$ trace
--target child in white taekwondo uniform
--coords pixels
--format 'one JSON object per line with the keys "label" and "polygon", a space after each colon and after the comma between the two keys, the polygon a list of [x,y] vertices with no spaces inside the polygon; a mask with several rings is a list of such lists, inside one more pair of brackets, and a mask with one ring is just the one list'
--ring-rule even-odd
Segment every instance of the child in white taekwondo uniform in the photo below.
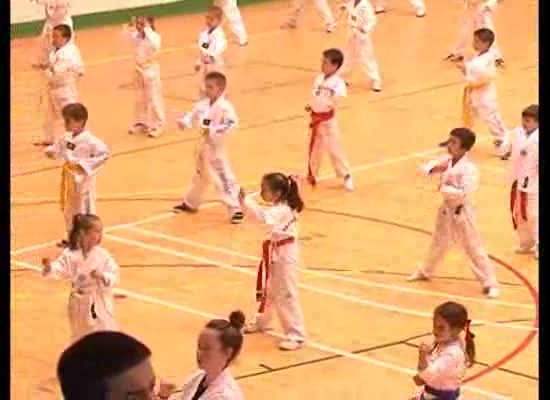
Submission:
{"label": "child in white taekwondo uniform", "polygon": [[200,89],[199,94],[200,98],[204,98],[205,94],[204,84],[206,75],[210,72],[223,72],[224,61],[223,54],[227,47],[227,41],[221,25],[223,16],[223,12],[221,8],[216,6],[211,6],[206,15],[206,21],[207,29],[201,32],[199,36],[198,44],[200,52],[200,56],[195,65],[195,71],[200,73]]}
{"label": "child in white taekwondo uniform", "polygon": [[530,105],[522,111],[522,125],[516,129],[512,144],[511,173],[511,180],[512,184],[510,206],[513,224],[519,238],[519,247],[516,251],[521,254],[536,253],[534,257],[538,259],[539,237],[539,222],[538,218],[539,198],[539,105]]}
{"label": "child in white taekwondo uniform", "polygon": [[[60,194],[61,209],[64,214],[66,229],[68,236],[73,228],[72,224],[74,216],[78,214],[96,213],[96,175],[109,156],[108,148],[104,143],[85,128],[88,117],[87,109],[81,103],[74,103],[66,106],[62,111],[67,133],[59,138],[53,145],[48,147],[45,151],[46,156],[52,159],[63,159],[62,178]],[[62,240],[58,245],[65,248],[68,244],[67,240]]]}
{"label": "child in white taekwondo uniform", "polygon": [[246,196],[242,189],[240,195],[241,205],[254,216],[256,220],[270,228],[269,237],[262,244],[262,259],[258,269],[256,292],[257,309],[253,322],[245,327],[245,333],[254,333],[269,330],[274,310],[277,314],[286,338],[279,343],[280,350],[296,350],[300,348],[305,340],[304,318],[301,306],[299,302],[297,286],[297,267],[299,255],[297,221],[298,213],[302,211],[304,205],[299,193],[297,178],[280,173],[270,173],[263,176],[261,187],[261,196],[264,201],[271,203],[272,207],[262,207],[250,196]]}
{"label": "child in white taekwondo uniform", "polygon": [[[424,0],[408,0],[413,7],[415,11],[416,17],[420,18],[424,17],[426,13],[426,9]],[[374,0],[375,12],[377,14],[386,13],[386,0]]]}
{"label": "child in white taekwondo uniform", "polygon": [[306,107],[306,111],[310,112],[311,118],[310,126],[311,130],[308,152],[308,165],[307,180],[315,187],[322,157],[327,151],[337,176],[344,179],[344,187],[349,191],[353,190],[353,184],[348,162],[342,148],[339,129],[335,115],[338,99],[347,95],[346,85],[343,79],[337,74],[344,61],[343,53],[337,49],[329,49],[323,52],[321,69],[322,73],[315,79],[313,87],[313,94],[309,103]]}
{"label": "child in white taekwondo uniform", "polygon": [[107,250],[99,246],[102,238],[102,225],[99,217],[91,214],[75,216],[73,226],[70,234],[69,247],[53,262],[46,258],[42,260],[44,276],[71,281],[72,286],[69,298],[68,313],[73,343],[84,336],[95,331],[108,330],[118,330],[117,324],[114,319],[113,298],[112,288],[119,282],[119,268],[116,262]]}
{"label": "child in white taekwondo uniform", "polygon": [[[418,373],[412,378],[415,384],[422,387],[422,391],[410,400],[460,400],[460,388],[467,368],[474,366],[476,353],[474,339],[475,335],[470,331],[471,321],[468,317],[468,312],[463,305],[453,302],[447,302],[440,305],[435,309],[433,317],[433,328],[434,342],[430,344],[421,343],[418,349],[418,362],[417,367]],[[464,331],[464,338],[460,337]]]}
{"label": "child in white taekwondo uniform", "polygon": [[[34,62],[34,66],[38,66],[48,63],[49,54],[52,48],[52,34],[55,27],[59,25],[68,25],[73,32],[73,21],[70,12],[70,2],[66,0],[32,0],[30,2],[44,7],[46,19],[41,33],[39,49],[36,60]],[[72,37],[74,40],[74,31]]]}
{"label": "child in white taekwondo uniform", "polygon": [[[472,32],[482,28],[486,28],[494,32],[494,26],[492,20],[492,16],[497,4],[501,0],[465,0],[465,13],[462,27],[459,34],[459,37],[455,46],[451,52],[446,58],[446,60],[455,61],[459,61],[463,60],[465,50],[471,39]],[[504,66],[504,61],[495,40],[491,48],[495,55],[495,64],[498,66]]]}
{"label": "child in white taekwondo uniform", "polygon": [[242,311],[232,311],[228,319],[214,319],[209,321],[199,334],[196,353],[196,359],[199,369],[187,378],[179,394],[174,394],[175,385],[167,382],[160,385],[159,400],[167,399],[174,400],[244,400],[243,394],[237,382],[230,372],[229,368],[241,351],[243,340],[242,328],[245,322],[245,317]]}
{"label": "child in white taekwondo uniform", "polygon": [[346,75],[355,64],[359,63],[364,71],[371,81],[373,91],[378,92],[382,89],[382,83],[377,62],[375,56],[373,45],[370,35],[376,24],[376,17],[372,6],[369,0],[351,0],[339,6],[342,11],[348,11],[348,30],[344,61],[341,71],[341,75]]}
{"label": "child in white taekwondo uniform", "polygon": [[162,85],[160,75],[160,66],[157,60],[157,56],[161,46],[161,37],[155,30],[154,21],[153,17],[143,17],[133,18],[124,31],[125,36],[131,41],[135,48],[135,81],[136,89],[135,112],[135,119],[134,123],[129,130],[130,134],[136,133],[140,131],[146,132],[150,137],[157,137],[161,134],[165,121],[165,115],[162,94]]}
{"label": "child in white taekwondo uniform", "polygon": [[482,245],[476,225],[471,195],[477,188],[478,176],[477,167],[467,158],[467,153],[473,146],[475,142],[475,134],[467,128],[455,128],[450,133],[449,139],[440,145],[447,147],[449,155],[441,160],[436,160],[426,164],[422,169],[427,174],[442,174],[439,189],[443,197],[443,202],[438,211],[430,248],[421,268],[408,278],[409,281],[428,280],[434,273],[448,251],[455,242],[461,246],[470,260],[472,271],[483,286],[483,293],[490,298],[496,298],[499,294],[498,285],[495,274],[495,269]]}
{"label": "child in white taekwondo uniform", "polygon": [[465,85],[463,93],[463,126],[472,128],[477,117],[487,124],[491,133],[495,138],[494,143],[497,157],[505,158],[509,157],[509,147],[508,132],[498,108],[497,95],[494,81],[496,77],[496,70],[494,60],[495,55],[490,49],[494,39],[494,33],[488,29],[483,28],[474,32],[473,48],[479,53],[470,60],[465,62],[461,61],[457,65],[464,75],[465,79]]}
{"label": "child in white taekwondo uniform", "polygon": [[196,171],[192,179],[191,186],[180,205],[174,207],[174,212],[195,212],[199,209],[210,181],[212,180],[222,200],[226,204],[233,224],[242,223],[243,215],[239,202],[239,187],[230,165],[225,149],[224,141],[227,134],[238,125],[238,120],[234,109],[230,102],[225,98],[226,78],[221,72],[211,72],[206,75],[205,82],[205,89],[206,99],[199,101],[193,108],[192,112],[186,114],[176,122],[181,129],[191,128],[194,122],[199,124],[201,137],[196,156]]}
{"label": "child in white taekwondo uniform", "polygon": [[[280,27],[283,29],[295,29],[304,13],[306,0],[292,0],[291,5],[291,12],[289,16],[287,21]],[[325,27],[326,32],[329,33],[333,32],[336,26],[336,21],[333,15],[329,4],[327,0],[313,0],[324,21]]]}
{"label": "child in white taekwondo uniform", "polygon": [[215,0],[215,5],[222,9],[233,33],[237,39],[239,45],[244,46],[248,45],[248,38],[245,26],[240,12],[238,7],[237,0]]}
{"label": "child in white taekwondo uniform", "polygon": [[53,45],[49,57],[48,63],[41,66],[45,71],[47,83],[47,107],[44,128],[44,140],[34,144],[38,145],[47,146],[52,144],[57,136],[62,133],[61,120],[61,110],[67,105],[78,101],[77,81],[84,73],[84,67],[79,50],[71,40],[72,32],[69,26],[65,25],[59,25],[54,28],[52,35],[52,41]]}

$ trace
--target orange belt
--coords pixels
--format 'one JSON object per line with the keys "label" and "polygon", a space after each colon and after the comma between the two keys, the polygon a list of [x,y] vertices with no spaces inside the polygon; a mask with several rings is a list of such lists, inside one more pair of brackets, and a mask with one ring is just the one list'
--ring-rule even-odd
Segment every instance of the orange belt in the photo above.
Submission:
{"label": "orange belt", "polygon": [[310,112],[311,119],[310,126],[311,132],[308,155],[308,173],[307,180],[312,186],[316,186],[316,179],[313,173],[311,166],[311,157],[315,143],[317,139],[319,125],[323,122],[330,120],[334,117],[334,110],[330,110],[332,111],[322,113]]}
{"label": "orange belt", "polygon": [[76,186],[75,178],[72,172],[76,172],[77,165],[67,162],[65,162],[62,168],[61,180],[60,195],[60,206],[62,211],[64,211],[67,202],[70,194],[74,193]]}
{"label": "orange belt", "polygon": [[471,105],[471,88],[467,86],[463,90],[462,109],[462,118],[464,127],[471,129],[473,126],[473,111]]}
{"label": "orange belt", "polygon": [[258,303],[258,313],[263,313],[266,307],[267,293],[267,289],[270,276],[270,272],[272,253],[273,249],[279,247],[293,243],[296,239],[293,237],[289,237],[278,241],[265,240],[262,244],[262,258],[258,267],[256,287],[256,300]]}

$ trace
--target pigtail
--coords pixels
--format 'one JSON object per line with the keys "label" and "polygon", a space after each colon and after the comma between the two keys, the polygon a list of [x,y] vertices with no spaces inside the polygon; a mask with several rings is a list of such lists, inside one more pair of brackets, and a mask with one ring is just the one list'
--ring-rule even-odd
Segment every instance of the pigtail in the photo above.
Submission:
{"label": "pigtail", "polygon": [[467,357],[467,367],[471,367],[475,364],[476,352],[475,344],[474,340],[475,336],[470,330],[471,320],[468,319],[465,328],[465,350]]}
{"label": "pigtail", "polygon": [[83,214],[77,214],[73,217],[72,228],[69,234],[69,249],[72,250],[77,250],[79,247],[79,236],[81,227],[81,223],[83,218]]}
{"label": "pigtail", "polygon": [[154,17],[149,15],[150,16],[146,16],[145,18],[152,30],[156,32],[155,25],[155,21]]}
{"label": "pigtail", "polygon": [[287,191],[286,199],[287,203],[291,209],[297,211],[298,213],[302,211],[304,207],[304,203],[300,195],[298,183],[295,177],[289,175],[288,179],[289,183],[288,193]]}

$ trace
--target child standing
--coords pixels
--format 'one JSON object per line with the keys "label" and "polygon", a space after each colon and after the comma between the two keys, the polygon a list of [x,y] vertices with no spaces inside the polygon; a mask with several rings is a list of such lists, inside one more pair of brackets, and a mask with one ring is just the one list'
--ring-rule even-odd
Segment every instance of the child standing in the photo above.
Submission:
{"label": "child standing", "polygon": [[181,129],[191,128],[194,122],[198,122],[200,129],[201,139],[197,149],[196,162],[196,171],[192,179],[191,187],[185,196],[182,203],[174,207],[174,212],[196,212],[201,204],[210,180],[214,182],[216,188],[227,207],[233,224],[240,224],[244,217],[238,200],[239,190],[235,177],[232,171],[225,151],[224,140],[226,135],[237,126],[238,120],[234,109],[230,102],[225,98],[226,78],[221,72],[211,72],[206,75],[205,82],[205,89],[206,99],[199,101],[193,108],[192,112],[186,114],[176,122]]}
{"label": "child standing", "polygon": [[[431,346],[423,343],[419,346],[418,372],[413,378],[416,385],[424,387],[419,396],[414,396],[415,400],[458,400],[460,396],[460,390],[461,382],[465,374],[466,368],[471,367],[475,361],[475,350],[474,335],[470,330],[471,321],[468,317],[467,309],[462,305],[452,302],[447,302],[440,305],[435,309],[433,317],[433,332],[435,341]],[[464,340],[459,336],[464,332]]]}
{"label": "child standing", "polygon": [[488,126],[491,133],[495,138],[494,142],[497,156],[506,158],[509,151],[508,133],[498,108],[496,89],[494,81],[496,76],[496,70],[494,60],[494,53],[489,50],[494,41],[494,33],[488,29],[483,28],[474,32],[474,37],[473,46],[478,55],[466,62],[461,61],[457,65],[464,75],[466,81],[463,96],[463,126],[470,128],[473,127],[475,117],[482,119]]}
{"label": "child standing", "polygon": [[[420,18],[424,17],[426,13],[426,10],[424,0],[409,0],[410,4],[412,5],[415,10],[416,16]],[[375,12],[376,14],[385,13],[386,11],[385,7],[386,1],[384,0],[376,0],[374,1],[375,5]]]}
{"label": "child standing", "polygon": [[201,73],[200,78],[200,97],[203,98],[205,96],[204,89],[205,78],[208,73],[213,71],[222,72],[224,63],[223,54],[227,46],[227,41],[221,25],[223,14],[222,8],[215,6],[209,8],[206,17],[206,21],[207,29],[200,33],[198,43],[200,52],[200,56],[195,65],[195,71]]}
{"label": "child standing", "polygon": [[[332,13],[329,5],[327,0],[313,0],[318,10],[321,14],[324,21],[326,32],[329,33],[333,32],[336,26],[336,21]],[[305,7],[305,2],[308,0],[292,0],[291,6],[292,10],[290,15],[287,21],[282,26],[283,29],[294,29],[297,27],[298,21],[303,15]]]}
{"label": "child standing", "polygon": [[538,258],[539,231],[538,226],[539,180],[539,121],[538,117],[539,105],[530,105],[522,111],[522,125],[515,130],[515,136],[512,146],[511,171],[511,179],[512,183],[510,204],[514,229],[517,231],[520,243],[517,252],[521,254],[535,253],[535,258]]}
{"label": "child standing", "polygon": [[[48,147],[45,151],[46,156],[52,159],[63,159],[61,190],[60,198],[61,208],[64,213],[66,230],[69,237],[73,228],[72,223],[75,215],[95,213],[96,207],[96,195],[95,176],[109,156],[108,148],[103,142],[86,129],[88,114],[86,107],[79,103],[73,103],[64,107],[62,112],[65,123],[66,134],[58,139],[53,145]],[[66,247],[69,243],[65,239],[57,244],[61,247]]]}
{"label": "child standing", "polygon": [[327,49],[323,54],[321,67],[322,73],[315,79],[313,87],[313,95],[306,109],[311,115],[311,128],[308,158],[308,170],[307,179],[314,187],[323,154],[327,150],[337,176],[344,179],[344,187],[349,191],[353,190],[353,184],[348,163],[342,149],[339,137],[339,129],[335,115],[338,98],[347,96],[346,83],[337,73],[343,63],[344,59],[342,52],[337,49]]}
{"label": "child standing", "polygon": [[242,17],[237,4],[237,0],[215,0],[215,5],[219,6],[223,11],[227,19],[231,29],[233,33],[236,37],[240,46],[246,46],[248,43],[247,34]]}
{"label": "child standing", "polygon": [[[494,31],[492,19],[492,15],[499,0],[465,0],[465,13],[462,28],[459,33],[459,37],[455,46],[451,52],[446,58],[446,60],[455,61],[463,61],[464,51],[471,37],[471,33],[479,29],[484,28]],[[504,61],[495,41],[492,45],[492,49],[495,55],[495,64],[498,66],[504,66]]]}
{"label": "child standing", "polygon": [[71,40],[72,34],[71,28],[67,25],[58,25],[53,29],[52,38],[52,43],[53,47],[49,55],[49,59],[47,63],[39,66],[46,71],[47,87],[47,113],[44,127],[45,137],[43,141],[35,144],[46,146],[51,145],[54,141],[55,137],[60,134],[60,130],[59,123],[61,119],[61,111],[64,106],[78,101],[77,81],[84,73],[84,67],[79,50]]}
{"label": "child standing", "polygon": [[73,21],[70,14],[70,4],[68,0],[31,0],[31,2],[44,7],[46,20],[41,35],[40,40],[39,53],[35,62],[34,61],[34,66],[39,67],[40,65],[47,64],[49,59],[49,54],[52,47],[52,36],[54,27],[64,24],[70,27],[71,31],[73,30]]}
{"label": "child standing", "polygon": [[135,48],[135,80],[136,88],[135,121],[129,130],[130,135],[139,131],[144,131],[148,133],[149,137],[158,137],[161,133],[165,120],[165,116],[162,95],[162,85],[160,77],[160,67],[156,58],[161,46],[161,37],[155,30],[154,21],[153,17],[141,17],[131,19],[132,20],[125,30],[125,34],[131,41]]}
{"label": "child standing", "polygon": [[371,81],[373,91],[378,92],[382,89],[382,84],[378,66],[375,56],[372,42],[370,36],[376,23],[376,17],[372,6],[369,0],[351,0],[339,6],[342,11],[347,10],[349,14],[348,19],[348,27],[347,40],[345,54],[345,58],[341,73],[343,75],[347,74],[356,63],[360,63],[362,68]]}
{"label": "child standing", "polygon": [[298,298],[296,270],[298,261],[298,242],[297,219],[298,213],[302,211],[304,205],[300,196],[296,179],[280,173],[268,173],[262,178],[261,189],[261,196],[263,200],[272,204],[270,208],[264,208],[258,205],[252,197],[248,196],[241,189],[240,196],[241,205],[253,214],[258,221],[270,227],[269,239],[265,240],[262,245],[262,260],[259,266],[256,290],[256,298],[258,302],[258,309],[253,322],[245,328],[245,333],[253,333],[269,330],[274,308],[277,314],[286,339],[280,342],[279,346],[280,350],[296,350],[301,347],[305,339],[304,320],[302,311]]}
{"label": "child standing", "polygon": [[70,234],[69,245],[53,263],[47,257],[42,260],[44,276],[53,278],[70,280],[72,284],[68,307],[68,314],[73,342],[90,333],[102,330],[118,330],[117,325],[114,319],[112,289],[119,281],[119,268],[116,262],[108,251],[98,245],[101,243],[103,229],[99,217],[91,214],[75,216]]}
{"label": "child standing", "polygon": [[470,196],[477,188],[478,176],[477,169],[467,156],[467,152],[471,150],[475,142],[475,134],[467,128],[455,128],[450,133],[449,139],[441,145],[448,147],[449,156],[441,160],[432,161],[422,168],[426,174],[442,174],[439,189],[443,197],[443,203],[439,209],[429,251],[421,268],[408,278],[408,281],[429,280],[451,246],[455,242],[463,248],[471,262],[471,268],[473,273],[482,284],[484,293],[490,298],[496,298],[499,294],[498,285],[495,274],[495,269],[481,243],[475,222],[473,206]]}

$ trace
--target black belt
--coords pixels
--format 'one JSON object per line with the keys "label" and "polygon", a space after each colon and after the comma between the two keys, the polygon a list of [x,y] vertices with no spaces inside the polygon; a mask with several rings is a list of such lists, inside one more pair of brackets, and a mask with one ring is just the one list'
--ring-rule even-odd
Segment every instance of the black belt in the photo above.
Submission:
{"label": "black belt", "polygon": [[[452,390],[438,390],[426,385],[424,388],[424,392],[433,396],[436,396],[436,400],[457,400],[460,394],[460,389]],[[421,400],[424,400],[424,396],[422,396]]]}

